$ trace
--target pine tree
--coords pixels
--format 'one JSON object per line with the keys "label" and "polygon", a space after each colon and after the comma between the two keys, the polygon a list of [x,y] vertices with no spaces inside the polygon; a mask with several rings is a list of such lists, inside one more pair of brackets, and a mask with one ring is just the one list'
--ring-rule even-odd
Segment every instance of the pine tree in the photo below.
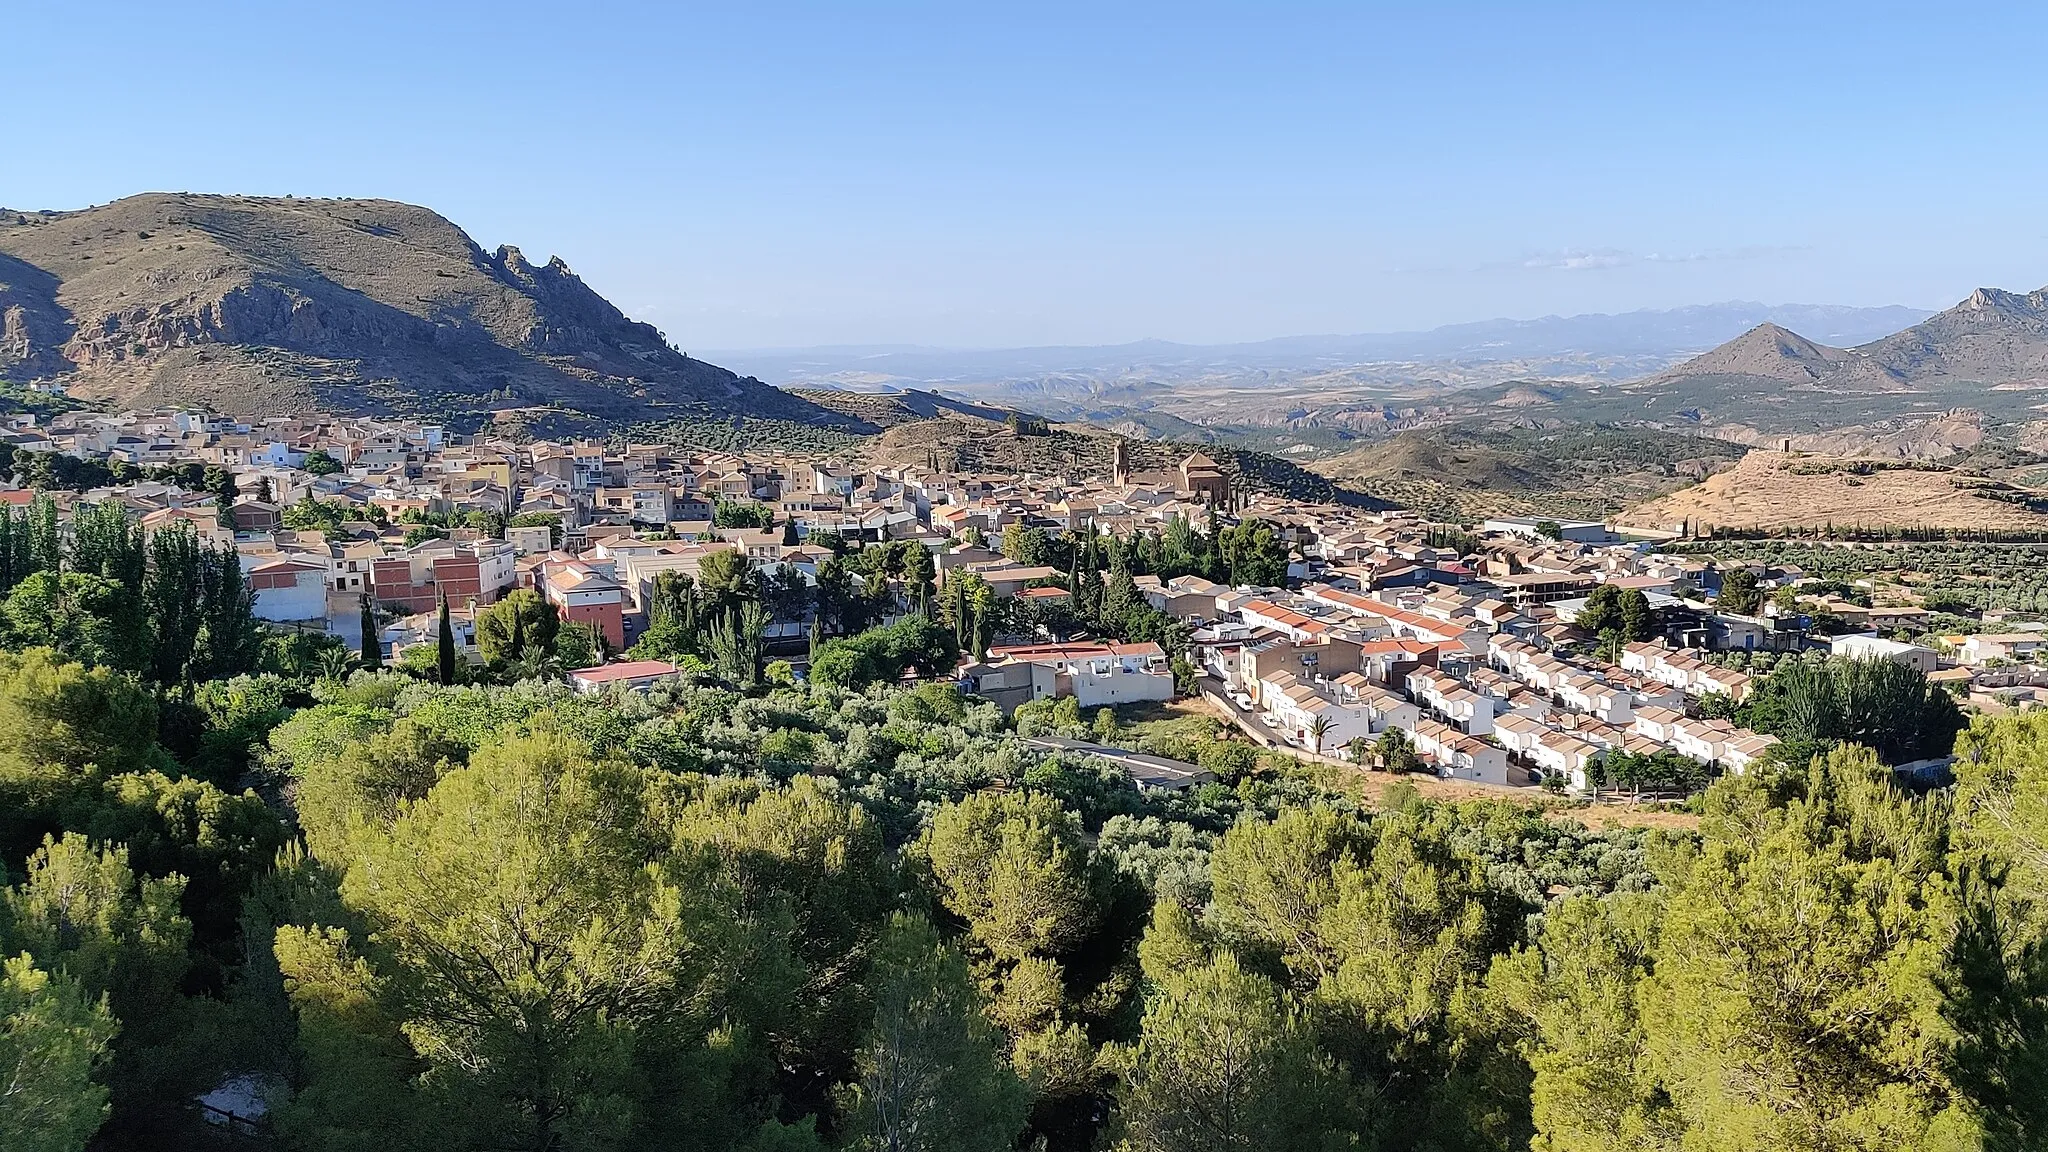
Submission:
{"label": "pine tree", "polygon": [[1338,1148],[1352,1144],[1341,1123],[1333,1071],[1316,1049],[1307,1023],[1272,981],[1246,969],[1226,950],[1204,964],[1145,972],[1159,988],[1144,1015],[1141,1037],[1128,1062],[1118,1120],[1127,1152],[1233,1152],[1237,1150]]}
{"label": "pine tree", "polygon": [[858,1055],[860,1078],[845,1094],[844,1109],[853,1139],[851,1147],[874,1152],[1009,1152],[1025,1125],[1028,1090],[1001,1060],[998,1040],[984,1013],[965,964],[925,922],[898,914],[878,946],[874,962],[874,1019]]}
{"label": "pine tree", "polygon": [[0,1146],[15,1152],[80,1152],[106,1119],[108,1092],[95,1075],[104,1063],[117,1026],[104,1003],[98,1002],[67,976],[38,968],[29,955],[0,958],[0,1067],[9,1070],[6,1091],[0,1094]]}

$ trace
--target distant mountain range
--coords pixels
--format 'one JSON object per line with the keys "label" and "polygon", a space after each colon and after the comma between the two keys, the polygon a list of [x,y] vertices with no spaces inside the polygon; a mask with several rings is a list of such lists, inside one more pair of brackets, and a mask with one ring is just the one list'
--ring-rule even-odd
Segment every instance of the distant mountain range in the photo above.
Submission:
{"label": "distant mountain range", "polygon": [[823,383],[859,387],[965,385],[1011,381],[1053,375],[1116,377],[1147,371],[1164,376],[1267,371],[1316,372],[1370,364],[1489,361],[1514,362],[1552,358],[1650,358],[1661,366],[1736,336],[1760,324],[1776,324],[1838,343],[1864,342],[1926,319],[1927,311],[1898,306],[1868,308],[1733,302],[1673,309],[1518,320],[1500,319],[1458,324],[1418,332],[1297,336],[1247,343],[1199,345],[1150,340],[1117,345],[958,350],[911,346],[844,346],[772,350],[725,350],[706,354],[777,384]]}
{"label": "distant mountain range", "polygon": [[1902,329],[1847,347],[1810,339],[1775,323],[1763,323],[1738,337],[1657,376],[1651,383],[1678,390],[1708,386],[1788,387],[1839,392],[1925,391],[1956,388],[2017,390],[2048,389],[2048,288],[2024,294],[1982,287],[1955,306]]}
{"label": "distant mountain range", "polygon": [[845,416],[674,350],[650,325],[633,321],[581,281],[559,258],[535,266],[509,245],[488,253],[458,227],[429,209],[383,200],[315,200],[149,193],[75,212],[0,211],[0,378],[66,377],[73,393],[123,404],[187,403],[244,416],[302,412],[411,413],[477,420],[508,409],[531,410],[594,426],[675,418],[773,417],[835,427]]}

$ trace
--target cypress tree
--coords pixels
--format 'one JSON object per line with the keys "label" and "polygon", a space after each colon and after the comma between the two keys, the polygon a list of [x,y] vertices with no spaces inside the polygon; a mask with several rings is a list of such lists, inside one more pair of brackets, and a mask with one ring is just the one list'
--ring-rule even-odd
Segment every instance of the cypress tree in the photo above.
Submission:
{"label": "cypress tree", "polygon": [[439,682],[444,685],[451,685],[455,682],[456,668],[456,649],[445,591],[439,598],[438,627],[438,648],[437,671]]}
{"label": "cypress tree", "polygon": [[362,664],[366,669],[375,670],[382,667],[382,647],[377,625],[373,599],[366,590],[360,597],[360,649]]}
{"label": "cypress tree", "polygon": [[46,493],[40,493],[32,500],[27,521],[27,535],[30,557],[30,571],[18,574],[17,579],[34,572],[59,571],[61,557],[57,510],[55,499]]}

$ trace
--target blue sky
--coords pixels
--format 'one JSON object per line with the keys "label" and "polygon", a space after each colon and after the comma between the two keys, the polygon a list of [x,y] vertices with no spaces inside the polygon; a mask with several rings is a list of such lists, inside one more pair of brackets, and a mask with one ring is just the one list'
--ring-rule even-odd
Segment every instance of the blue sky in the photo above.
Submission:
{"label": "blue sky", "polygon": [[489,247],[514,242],[535,259],[558,253],[598,289],[687,349],[898,343],[973,346],[1167,339],[1212,343],[1300,333],[1381,331],[1492,317],[1623,310],[1725,300],[1947,306],[1981,283],[2027,291],[2048,281],[2048,120],[2038,105],[2048,7],[1848,4],[1014,5],[487,3],[130,4],[24,0],[7,17],[8,142],[0,167],[0,205],[68,209],[147,189],[388,197],[432,205]]}

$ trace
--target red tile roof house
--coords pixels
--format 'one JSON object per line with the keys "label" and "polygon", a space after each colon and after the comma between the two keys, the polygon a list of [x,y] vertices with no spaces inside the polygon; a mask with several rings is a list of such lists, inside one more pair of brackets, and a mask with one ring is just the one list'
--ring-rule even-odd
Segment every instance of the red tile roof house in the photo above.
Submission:
{"label": "red tile roof house", "polygon": [[615,663],[574,670],[568,674],[570,682],[579,693],[594,694],[616,687],[632,691],[645,691],[654,684],[666,680],[680,679],[684,673],[677,665],[661,660],[640,660]]}

